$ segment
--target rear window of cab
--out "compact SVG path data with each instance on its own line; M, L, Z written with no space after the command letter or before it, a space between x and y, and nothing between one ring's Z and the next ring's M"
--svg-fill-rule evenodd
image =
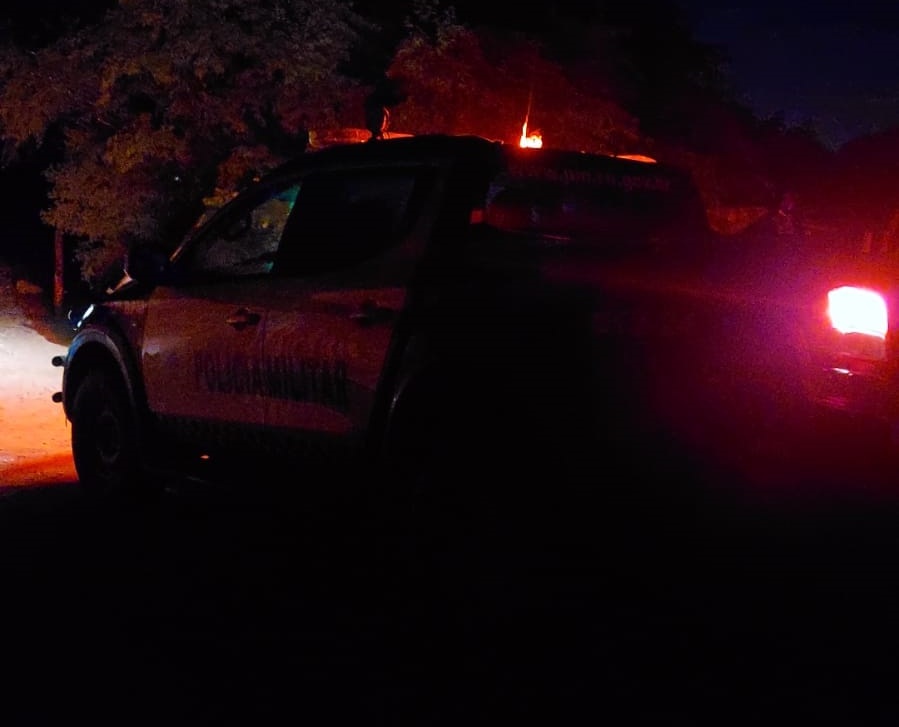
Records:
M689 178L669 168L652 163L573 153L523 149L510 151L502 167L489 183L482 220L490 227L501 231L559 240L623 243L658 242L666 237L707 228L705 210Z

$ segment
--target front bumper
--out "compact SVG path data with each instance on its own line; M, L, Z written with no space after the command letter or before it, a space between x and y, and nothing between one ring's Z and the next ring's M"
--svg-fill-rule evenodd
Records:
M899 402L896 367L886 354L880 361L842 354L834 355L819 351L811 354L806 382L807 395L811 402L823 409L841 413L862 420L886 425L897 420L899 412Z

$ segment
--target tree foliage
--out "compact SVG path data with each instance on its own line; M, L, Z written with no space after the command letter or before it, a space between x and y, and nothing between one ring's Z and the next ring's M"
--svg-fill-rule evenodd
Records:
M297 150L305 118L322 139L344 126L360 127L366 100L390 105L390 132L475 134L516 144L526 121L529 133L540 131L547 146L611 153L643 152L691 168L709 205L758 204L782 188L812 188L828 168L828 156L810 129L789 129L776 119L759 120L733 97L721 49L696 43L671 0L632 0L628 3L564 0L535 11L510 0L457 0L458 11L441 0L412 0L387 6L368 0L171 0L106 0L111 6L98 22L76 22L58 39L20 49L0 44L0 125L4 161L40 149L55 162L48 167L49 202L42 219L83 242L79 250L84 278L91 282L136 239L177 241L204 209L219 205L247 182Z
M852 232L861 234L867 231L877 234L889 227L891 235L891 248L894 253L899 249L899 232L896 228L899 217L899 189L896 184L896 172L899 167L899 127L849 141L836 152L834 163L834 173L821 188L823 203L827 204L833 217L838 217Z
M476 134L517 144L525 120L529 131L541 130L549 145L585 150L617 153L634 150L637 140L637 121L611 99L586 93L571 82L562 67L545 56L543 46L534 38L519 34L502 34L487 30L474 30L458 23L453 12L439 12L432 5L420 4L418 15L410 18L408 36L397 49L388 74L402 86L406 100L393 111L392 124L398 131L417 133Z
M455 4L464 23L479 31L516 32L539 41L545 58L563 68L568 83L587 96L612 100L638 122L643 135L666 141L686 139L691 133L697 99L728 97L731 92L725 69L725 58L720 48L696 41L677 3L672 0L630 0L626 2L609 2L605 0L562 0L542 6L529 7L513 0L456 0Z
M16 149L43 142L55 131L62 140L61 160L48 171L52 204L44 213L45 222L90 242L88 278L93 277L131 241L179 235L205 204L216 205L243 183L290 154L304 114L317 125L333 125L349 112L344 106L355 85L339 70L363 24L347 3L331 0L122 0L95 26L81 29L35 52L9 57L0 102L0 122L6 143Z

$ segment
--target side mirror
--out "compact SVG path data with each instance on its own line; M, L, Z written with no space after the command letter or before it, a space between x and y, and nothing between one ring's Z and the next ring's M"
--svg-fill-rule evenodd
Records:
M126 256L124 269L127 276L140 284L154 286L163 281L168 273L170 257L169 253L158 244L144 243L139 243L132 248Z

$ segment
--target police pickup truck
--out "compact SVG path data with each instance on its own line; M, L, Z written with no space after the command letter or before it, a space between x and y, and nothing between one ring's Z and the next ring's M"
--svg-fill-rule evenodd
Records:
M79 480L91 492L117 491L153 481L155 470L193 474L238 458L260 469L275 465L295 479L313 462L364 462L422 476L451 467L536 467L600 486L612 460L639 468L663 440L710 462L730 465L762 455L764 438L780 450L814 455L824 413L840 413L887 440L897 412L893 280L870 258L865 269L838 249L816 251L778 239L723 237L711 231L701 200L688 174L651 160L511 146L481 138L434 135L335 146L292 160L238 195L177 246L140 245L129 253L124 280L87 310L65 357L61 401L72 428L72 447Z

